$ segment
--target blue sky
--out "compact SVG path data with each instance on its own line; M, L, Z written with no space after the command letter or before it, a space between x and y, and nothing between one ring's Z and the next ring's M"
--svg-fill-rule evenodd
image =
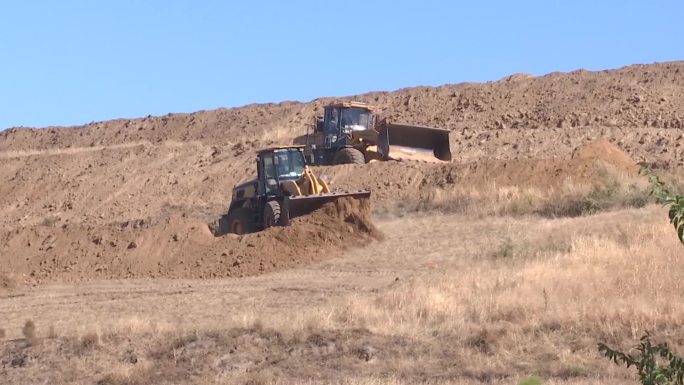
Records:
M495 80L512 73L523 72L538 75L581 68L592 70L614 68L635 63L649 63L684 59L683 27L684 1L613 0L575 1L340 1L133 1L26 1L0 2L0 129L15 126L73 125L102 120L237 106L255 102L306 101L323 96L343 96L378 90L392 90L410 86Z

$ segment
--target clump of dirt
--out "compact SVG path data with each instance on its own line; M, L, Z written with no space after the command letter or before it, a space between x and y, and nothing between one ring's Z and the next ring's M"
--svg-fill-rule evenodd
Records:
M16 286L16 282L6 274L0 273L0 290L5 289L5 290L12 289Z
M206 224L197 219L176 215L157 222L134 226L128 223L103 225L65 225L58 227L32 226L15 231L1 239L2 249L0 264L12 271L27 276L26 280L35 282L154 277L187 278L243 277L304 265L337 256L351 245L362 245L382 236L370 220L370 202L366 199L344 198L325 205L307 216L295 218L289 227L275 227L261 232L240 236L230 234L215 238Z

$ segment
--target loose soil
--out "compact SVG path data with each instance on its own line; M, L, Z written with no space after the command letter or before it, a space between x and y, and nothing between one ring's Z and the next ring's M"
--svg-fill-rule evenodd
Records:
M207 224L198 220L176 215L151 223L144 221L126 222L101 226L96 225L66 224L55 226L38 225L15 230L4 235L0 242L10 258L3 258L3 269L26 277L26 282L65 281L148 277L195 278L244 277L299 266L337 256L349 247L359 245L381 236L369 219L370 205L367 199L358 200L343 198L335 202L328 203L308 216L293 219L290 227L274 227L261 232L240 236L231 234L215 237ZM0 284L9 286L9 280L2 279Z

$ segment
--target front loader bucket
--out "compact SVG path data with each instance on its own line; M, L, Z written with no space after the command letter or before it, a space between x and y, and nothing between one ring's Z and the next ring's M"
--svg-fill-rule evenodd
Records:
M370 197L371 193L370 191L358 191L356 192L351 192L329 193L319 194L304 196L291 196L285 197L281 206L281 210L280 225L284 226L289 225L289 221L290 219L309 214L322 206L326 203L335 201L342 198L349 197L356 199L366 199Z
M450 131L446 129L429 127L390 123L382 126L379 133L378 142L378 151L385 157L389 159L412 159L430 161L438 160L445 161L451 161L452 157L450 149L449 138Z

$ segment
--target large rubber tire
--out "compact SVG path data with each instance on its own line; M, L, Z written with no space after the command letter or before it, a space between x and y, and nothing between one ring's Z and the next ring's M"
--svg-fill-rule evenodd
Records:
M275 201L269 201L264 207L263 218L263 222L262 226L264 230L270 227L276 226L276 225L280 224L281 208L279 202Z
M219 230L220 234L231 233L241 235L252 232L254 227L252 222L253 220L253 214L251 209L245 207L241 207L233 210L219 219Z
M365 159L364 155L360 150L350 147L346 147L337 151L334 158L333 163L336 164L365 164Z

